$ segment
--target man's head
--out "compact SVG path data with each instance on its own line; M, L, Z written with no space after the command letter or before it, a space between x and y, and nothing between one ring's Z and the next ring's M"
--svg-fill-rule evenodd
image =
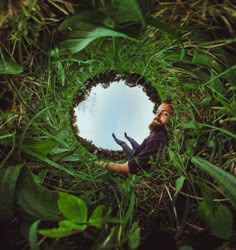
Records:
M164 100L158 108L155 116L152 122L149 126L149 129L152 131L154 131L157 126L166 124L169 120L171 115L173 112L173 108L170 101L168 100Z

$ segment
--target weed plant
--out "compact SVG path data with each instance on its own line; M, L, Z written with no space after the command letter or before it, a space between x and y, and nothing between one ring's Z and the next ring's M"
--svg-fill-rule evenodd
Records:
M158 2L148 1L149 8L145 8L144 1L125 1L134 7L136 16L127 17L124 7L119 9L124 22L114 18L113 26L106 26L110 35L99 37L83 48L77 43L78 53L59 54L67 45L65 31L56 31L57 26L72 15L81 13L83 9L89 9L92 14L102 8L112 10L113 3L116 7L117 1L81 1L80 5L73 1L62 2L54 1L18 1L14 7L9 0L1 3L0 38L0 79L1 83L0 132L0 155L1 165L0 172L1 220L7 225L17 224L16 228L21 227L24 238L14 242L14 247L25 249L29 246L33 249L78 249L78 244L83 249L136 249L142 246L146 237L153 232L165 231L172 233L179 248L204 249L198 237L213 237L214 247L224 247L233 248L235 241L235 220L234 216L236 204L235 155L236 87L235 89L236 66L234 62L235 52L235 19L236 7L230 0L219 4L213 1ZM75 94L85 89L87 80L102 72L107 72L112 70L119 74L136 73L146 78L156 90L162 99L172 98L175 111L169 127L170 141L163 160L159 164L153 163L152 171L138 175L125 176L108 172L93 163L100 157L91 153L77 141L70 123L70 113ZM53 238L42 236L41 230L47 228L57 228L59 222L63 230L55 230ZM10 228L6 233L8 248L11 240ZM68 31L70 36L79 34L73 28ZM62 222L63 218L67 220L67 230ZM86 224L86 228L81 228L81 220ZM133 30L138 27L139 34ZM73 194L76 198L65 195ZM120 1L122 7L126 2ZM73 214L74 209L80 212Z

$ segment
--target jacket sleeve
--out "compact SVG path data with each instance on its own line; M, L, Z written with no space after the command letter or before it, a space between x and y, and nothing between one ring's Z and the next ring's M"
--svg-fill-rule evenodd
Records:
M148 142L143 150L132 158L132 159L128 161L129 170L132 174L136 173L141 170L146 170L150 169L151 166L150 161L151 156L155 158L156 158L161 154L166 142L162 140L152 140Z

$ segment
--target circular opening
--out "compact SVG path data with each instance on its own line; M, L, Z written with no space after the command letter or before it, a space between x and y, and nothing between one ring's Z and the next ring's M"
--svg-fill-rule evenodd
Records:
M127 74L121 75L114 72L106 72L98 75L88 80L86 84L86 89L75 95L72 112L72 125L78 139L88 150L95 154L97 153L106 156L114 158L122 158L123 154L119 145L115 143L111 133L113 133L119 138L124 139L124 133L126 133L140 143L149 133L148 126L152 120L156 107L156 103L160 103L160 99L155 89L144 78L137 74Z

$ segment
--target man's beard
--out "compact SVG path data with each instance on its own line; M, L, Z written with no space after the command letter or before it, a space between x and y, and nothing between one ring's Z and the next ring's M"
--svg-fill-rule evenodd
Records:
M150 132L155 132L159 131L159 130L162 126L162 124L158 124L155 122L155 118L149 125Z

